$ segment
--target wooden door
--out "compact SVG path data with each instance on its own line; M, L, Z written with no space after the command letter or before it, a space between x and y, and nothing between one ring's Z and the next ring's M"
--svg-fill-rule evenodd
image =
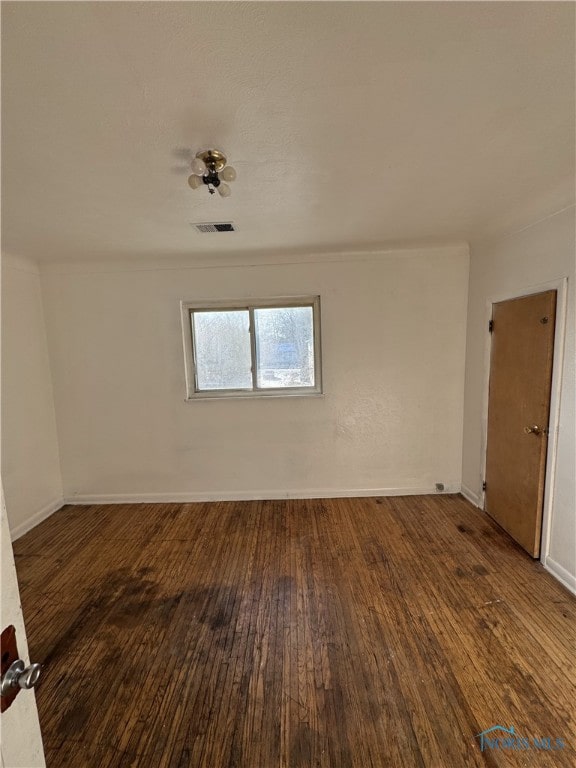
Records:
M556 303L556 291L544 292L493 304L487 443L485 510L533 557L539 557L547 454Z

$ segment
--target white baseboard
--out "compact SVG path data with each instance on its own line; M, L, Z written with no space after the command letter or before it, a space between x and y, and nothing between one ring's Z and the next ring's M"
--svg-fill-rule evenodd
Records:
M558 563L548 556L545 560L544 566L548 572L549 572L571 592L576 595L576 576L570 572Z
M480 496L472 491L466 486L462 484L460 491L463 496L475 506L482 509L482 505Z
M60 509L65 503L64 498L58 498L43 507L26 520L15 527L11 531L11 537L12 541L15 541L44 520Z
M79 494L70 496L65 499L65 503L86 505L95 504L161 503L184 503L222 501L264 500L357 497L365 497L439 494L434 487L410 487L346 489L326 489L251 491L219 492L177 492L130 494ZM461 489L449 486L444 493L457 493Z

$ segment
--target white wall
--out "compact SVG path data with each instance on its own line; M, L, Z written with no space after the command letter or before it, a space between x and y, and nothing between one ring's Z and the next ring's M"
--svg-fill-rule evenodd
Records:
M12 536L16 538L58 508L62 502L62 490L57 433L39 271L33 262L11 256L2 256L2 366L1 370L2 408L2 460L1 469L8 515Z
M453 247L362 256L319 257L306 263L227 267L183 268L53 265L43 272L47 326L54 380L65 498L73 500L250 498L284 496L433 491L436 480L453 490L460 489L465 330L467 299L468 247ZM324 397L224 400L185 402L185 383L179 301L184 300L291 295L321 294Z
M568 294L564 362L561 377L560 422L555 483L552 492L551 539L546 565L572 588L576 588L576 536L575 379L575 299L574 295L575 261L575 228L574 209L570 208L509 237L473 248L471 253L466 378L462 483L464 491L473 499L481 497L481 487L484 375L488 362L486 358L486 306L496 297L519 295L549 282L568 277Z

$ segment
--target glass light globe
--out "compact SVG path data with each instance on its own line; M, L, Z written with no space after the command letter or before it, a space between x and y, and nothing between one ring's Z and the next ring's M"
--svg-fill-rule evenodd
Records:
M231 166L227 166L221 171L220 176L224 181L229 182L233 182L237 177L235 169Z
M223 197L229 197L231 194L231 188L225 183L221 182L219 186L217 187L219 194Z
M201 176L196 175L192 175L188 177L188 182L189 186L193 189L196 189L203 185L203 180Z
M191 163L191 167L194 174L201 176L205 174L207 169L206 165L202 159L195 157Z

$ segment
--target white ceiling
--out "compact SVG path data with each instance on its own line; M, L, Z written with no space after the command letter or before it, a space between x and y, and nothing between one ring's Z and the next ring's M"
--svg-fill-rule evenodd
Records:
M159 255L196 256L209 253L300 252L371 249L401 241L472 240L520 226L574 202L574 3L549 2L448 3L260 2L3 2L2 7L2 235L4 251L53 261ZM222 148L239 173L229 199L187 187L187 156L204 147ZM235 221L238 233L199 235L190 222Z

